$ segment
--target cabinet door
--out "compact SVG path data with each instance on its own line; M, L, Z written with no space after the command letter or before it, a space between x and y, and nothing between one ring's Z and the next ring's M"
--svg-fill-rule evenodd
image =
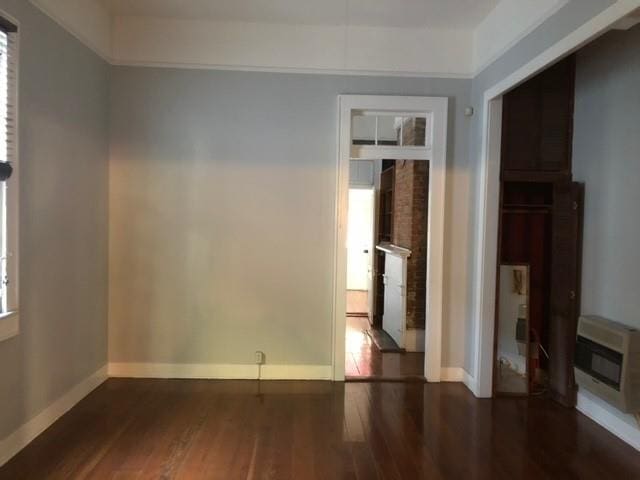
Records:
M582 253L582 237L584 185L573 182L561 182L555 186L552 226L551 303L551 313L549 333L549 387L552 398L565 406L572 407L576 405L576 388L573 368L580 301L579 289L580 285Z
M539 85L540 92L539 117L540 121L538 170L543 171L564 172L568 174L571 172L571 157L573 130L574 93L575 62L573 57L555 65L541 75Z
M515 89L504 96L503 103L502 169L508 171L533 171L537 169L540 152L540 97L539 78L533 78Z
M502 171L523 172L558 172L570 174L571 169L571 151L573 124L574 87L575 65L574 58L570 57L529 80L505 95L503 101Z
M406 304L405 291L406 287L405 283L406 275L406 259L393 255L385 255L384 300L383 329L390 335L400 348L405 348L404 341L406 325Z

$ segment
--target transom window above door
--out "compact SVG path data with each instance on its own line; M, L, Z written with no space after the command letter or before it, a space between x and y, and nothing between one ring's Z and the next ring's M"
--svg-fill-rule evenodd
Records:
M360 110L352 112L352 139L351 158L355 159L370 158L405 158L428 159L427 153L430 149L432 141L432 127L431 114L421 114L401 112L381 112Z

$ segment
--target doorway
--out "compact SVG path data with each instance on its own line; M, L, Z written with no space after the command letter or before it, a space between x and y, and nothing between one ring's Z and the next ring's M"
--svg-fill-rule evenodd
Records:
M347 298L346 359L345 368L347 380L424 381L424 365L427 282L426 283L429 164L427 160L355 160L351 160L347 234ZM397 127L402 126L404 137L418 135L422 143L426 125L418 119L408 118L395 123ZM392 131L384 137L399 136L399 132Z
M350 187L349 192L349 203L347 237L347 315L351 317L359 317L372 318L372 306L370 302L373 288L372 281L374 240L375 190L371 188L358 188Z
M340 115L340 137L338 161L338 203L336 223L336 265L334 277L334 336L333 367L335 380L345 380L348 346L352 338L347 336L348 229L350 185L352 178L351 161L374 160L382 168L382 161L428 163L430 171L425 194L428 198L425 206L427 247L424 265L424 282L425 298L422 304L424 312L424 327L421 334L415 329L406 329L406 317L398 323L403 331L396 339L399 348L421 345L425 352L419 360L417 370L423 380L438 382L441 376L441 343L443 284L444 219L445 205L446 139L448 102L447 98L421 97L354 96L339 97ZM423 123L424 136L420 142L405 136L404 126L417 121ZM380 321L374 308L377 294L369 297L369 310L365 319L370 328ZM394 257L411 257L401 246L389 242L387 246L375 245L388 249L384 254ZM406 316L405 283L397 283L392 286L400 292L399 316ZM375 248L371 281L375 282L377 254L382 248ZM382 205L379 191L376 195L378 212ZM384 274L387 281L394 281L386 269ZM363 334L361 327L356 327L356 333ZM395 262L402 265L402 259Z

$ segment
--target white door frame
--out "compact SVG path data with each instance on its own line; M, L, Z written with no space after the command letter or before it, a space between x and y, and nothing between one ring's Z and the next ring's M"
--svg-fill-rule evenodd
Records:
M430 162L428 220L427 287L425 336L425 378L431 382L439 382L441 378L444 250L446 163L448 99L443 97L372 96L364 95L342 95L338 97L339 124L339 135L337 164L335 248L334 253L335 266L333 282L334 288L333 311L333 353L332 357L333 377L335 381L343 381L345 377L346 281L346 225L348 209L349 165L351 154L351 119L353 110L388 112L401 112L432 115L432 133L431 148L420 149L412 158L428 158ZM393 158L393 151L385 152L384 158Z
M605 32L615 23L640 7L640 0L619 0L527 64L497 84L485 91L483 100L484 112L482 129L483 139L480 162L480 183L477 240L475 255L476 263L474 282L475 299L473 309L476 322L474 343L475 347L475 365L474 380L470 382L470 387L477 397L492 397L493 356L495 317L496 275L498 236L499 179L502 113L502 95L559 60L569 55Z

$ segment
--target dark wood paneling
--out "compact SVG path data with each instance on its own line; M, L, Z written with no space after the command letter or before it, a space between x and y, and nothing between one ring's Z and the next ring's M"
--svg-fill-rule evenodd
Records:
M531 332L545 349L539 353L540 365L549 374L552 397L565 405L575 405L575 389L573 385L573 352L575 345L575 320L577 313L575 302L571 309L566 305L567 286L575 298L579 297L579 271L581 238L575 224L566 209L568 200L562 195L572 189L557 189L555 185L571 185L575 65L575 57L571 56L525 82L503 96L503 111L501 174L502 184L499 259L505 262L521 262L531 265L530 323ZM546 351L551 359L546 360Z
M582 251L582 234L584 191L584 185L573 182L564 182L556 185L554 195L552 247L551 308L550 337L549 354L550 391L554 399L567 406L576 406L576 389L573 369L573 365L580 301L580 286Z
M571 174L571 152L573 125L574 84L575 74L575 60L573 56L562 61L504 95L503 108L502 170L510 172L535 172L540 174L552 172Z

